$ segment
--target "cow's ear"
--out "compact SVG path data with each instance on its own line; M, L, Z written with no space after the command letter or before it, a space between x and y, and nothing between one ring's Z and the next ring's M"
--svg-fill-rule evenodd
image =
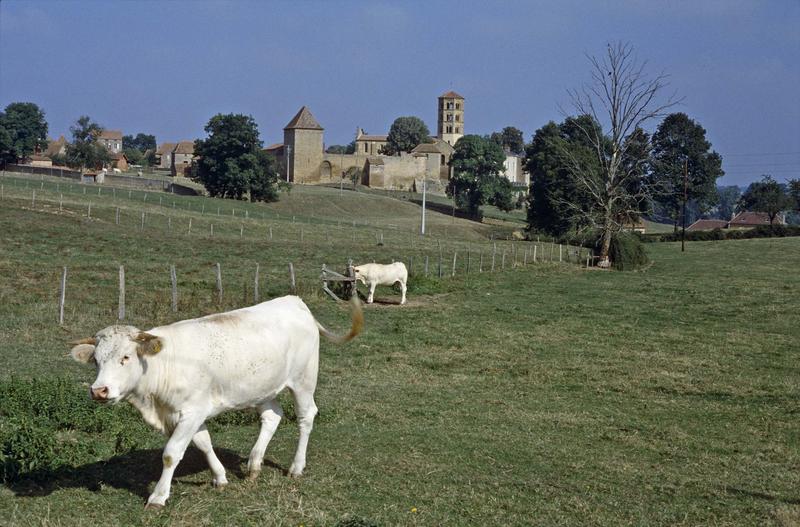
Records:
M71 356L75 361L83 363L89 363L94 360L94 356L95 346L91 344L84 343L73 347L70 353Z
M163 346L163 341L158 337L145 332L140 332L134 339L138 344L137 351L139 355L154 355L160 352Z

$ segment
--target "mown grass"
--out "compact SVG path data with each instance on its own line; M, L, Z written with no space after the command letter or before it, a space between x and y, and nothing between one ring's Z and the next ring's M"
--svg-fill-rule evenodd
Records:
M586 271L574 265L538 264L493 273L459 272L455 278L412 279L408 305L375 304L366 308L366 332L348 346L323 345L317 403L321 412L310 441L307 473L296 481L285 476L298 436L294 422L283 422L269 448L264 472L256 483L245 482L242 469L258 430L246 419L231 418L213 426L212 437L232 481L222 492L209 487L210 474L195 451L183 461L166 510L154 515L141 509L157 478L164 439L153 432L141 432L132 450L53 471L48 482L18 482L0 488L0 519L11 525L331 525L355 517L382 525L794 525L800 520L800 429L798 425L800 316L798 311L800 239L690 242L682 255L677 244L648 244L653 266L638 273ZM352 243L352 227L329 244L319 230L336 217L295 207L294 213L308 218L315 231L304 243L239 237L237 220L214 238L155 230L155 235L126 232L107 219L101 222L30 209L22 199L0 201L0 356L5 378L65 376L75 383L91 382L93 373L66 359L65 340L88 335L115 320L116 266L124 261L130 277L131 323L144 327L214 311L212 263L220 258L237 288L226 297L223 309L248 301L242 290L254 262L280 261L262 296L285 293L286 279L276 274L288 258L310 262L301 295L324 324L341 329L347 322L346 310L321 295L310 277L320 261L342 261L348 252L379 260L388 247L375 245L373 227L355 227L364 237ZM64 329L53 323L59 268L73 266L71 306ZM167 273L159 274L169 262L177 262L183 290L189 290L177 316L169 310ZM481 244L467 225L462 238L442 240L447 248ZM410 251L410 237L388 242ZM274 219L281 229L293 229L290 218ZM378 298L394 300L397 293L379 289ZM437 254L434 242L416 250ZM320 189L332 209L337 198ZM110 441L101 431L93 440Z

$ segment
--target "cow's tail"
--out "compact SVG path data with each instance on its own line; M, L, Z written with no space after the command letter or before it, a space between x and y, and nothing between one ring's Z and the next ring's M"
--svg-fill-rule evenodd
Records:
M338 335L329 331L317 321L316 323L320 334L330 340L336 343L344 343L349 341L356 337L363 329L364 321L362 307L357 295L353 295L350 302L351 312L351 328L348 334L342 335Z

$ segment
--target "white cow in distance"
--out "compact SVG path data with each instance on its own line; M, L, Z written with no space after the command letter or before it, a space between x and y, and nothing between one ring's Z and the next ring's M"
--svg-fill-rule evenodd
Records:
M354 267L355 278L369 287L369 292L367 303L372 303L375 289L377 285L392 285L399 282L401 287L402 295L400 304L405 304L406 300L407 283L408 273L405 265L401 262L395 262L391 264L365 264Z
M213 450L205 420L226 411L254 407L261 413L261 429L248 461L249 476L254 479L259 473L267 446L283 415L275 396L287 388L293 393L299 428L299 442L288 474L299 477L305 467L307 444L317 410L314 399L319 363L319 335L341 344L354 338L363 328L363 316L357 297L351 303L351 328L348 334L338 337L318 323L305 304L297 296L287 296L245 308L154 328L144 332L132 326L110 326L98 332L94 337L74 342L71 354L76 361L97 365L97 377L90 389L90 398L103 403L127 401L139 410L146 422L169 436L163 455L163 469L159 480L147 502L148 507L162 507L169 498L172 476L190 441L204 454L213 474L213 485L220 486L227 484L225 470Z

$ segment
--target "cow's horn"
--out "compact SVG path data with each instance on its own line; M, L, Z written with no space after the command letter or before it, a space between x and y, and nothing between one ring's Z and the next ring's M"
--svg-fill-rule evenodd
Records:
M90 338L86 338L70 342L69 341L69 345L75 346L79 345L84 344L96 345L97 342L95 337L88 337Z
M145 342L158 338L157 336L144 332L140 332L135 338L136 341Z

